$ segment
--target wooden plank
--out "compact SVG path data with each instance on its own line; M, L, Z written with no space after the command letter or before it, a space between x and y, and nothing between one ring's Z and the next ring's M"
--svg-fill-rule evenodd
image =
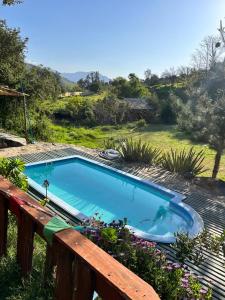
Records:
M77 256L81 258L87 265L89 267L95 272L96 276L102 276L107 284L113 286L118 295L122 296L126 295L126 299L137 299L135 300L144 299L160 299L152 287L124 266L114 259L108 254L78 232L72 229L68 229L57 233L56 232L55 239L60 242Z
M74 283L73 282L74 289L73 300L92 300L95 288L95 277L93 272L80 258L76 257L74 266L75 270ZM107 298L110 299L110 297Z
M8 213L7 202L1 194L0 197L0 257L6 255L7 253L7 236L8 218Z
M53 273L53 268L55 264L56 266L56 259L54 253L53 247L47 244L46 249L46 254L44 270L44 283L47 283L49 278L51 278Z
M26 213L22 212L21 211L21 216L19 220L18 221L18 226L17 247L17 261L21 269L21 272L23 276L27 275L31 272L32 268L33 247L34 233L34 224L31 218Z
M73 287L74 267L73 269L74 255L65 247L59 242L54 242L54 249L57 255L56 260L57 269L56 270L56 277L54 297L55 300L72 300L73 298Z

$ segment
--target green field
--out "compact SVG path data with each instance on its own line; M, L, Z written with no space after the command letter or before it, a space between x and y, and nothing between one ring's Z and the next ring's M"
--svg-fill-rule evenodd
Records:
M140 138L144 141L148 141L153 146L158 147L164 151L167 151L171 148L180 150L184 148L187 149L194 146L197 151L204 149L205 153L205 166L209 170L202 175L207 176L211 176L214 159L215 151L209 148L207 145L191 142L183 132L179 132L176 128L176 126L166 125L152 125L142 128L137 128L135 123L131 123L121 126L100 126L89 129L78 127L52 125L53 135L53 139L55 142L76 144L91 148L103 148L103 140L112 137L118 138L121 137L127 137ZM225 154L222 159L219 175L219 178L225 180Z

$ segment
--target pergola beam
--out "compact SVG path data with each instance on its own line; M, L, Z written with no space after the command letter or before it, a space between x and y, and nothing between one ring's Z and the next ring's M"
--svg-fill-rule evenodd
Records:
M6 96L17 97L21 97L28 96L27 94L19 92L14 89L11 89L5 86L1 86L0 84L0 96Z

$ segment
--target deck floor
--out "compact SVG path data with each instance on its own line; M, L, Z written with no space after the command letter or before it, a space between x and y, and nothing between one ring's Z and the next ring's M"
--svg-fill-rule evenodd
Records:
M18 156L25 162L28 163L41 161L49 159L65 157L73 155L79 155L90 158L133 174L149 180L186 195L188 197L183 201L190 205L200 214L204 221L205 226L210 231L216 234L221 233L225 227L225 196L215 196L210 192L198 187L190 182L183 179L179 176L158 168L152 167L142 167L132 164L132 165L110 162L100 158L97 153L92 155L80 150L68 147L63 149L58 149L50 151L22 155ZM197 267L190 263L188 264L190 268L196 275L201 276L200 280L204 285L207 284L213 288L213 299L225 299L225 267L222 254L218 257L209 252L206 252L207 259L201 266ZM170 259L173 260L175 259L174 251L167 245L160 245L160 247L166 250Z

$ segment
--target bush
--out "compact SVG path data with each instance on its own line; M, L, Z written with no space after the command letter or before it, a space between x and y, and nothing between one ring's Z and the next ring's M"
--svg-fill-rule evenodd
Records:
M204 151L202 150L199 152L195 152L192 147L191 149L187 151L184 149L181 151L179 151L171 149L170 152L165 153L161 156L160 163L161 167L171 172L174 172L183 175L184 177L191 178L195 177L200 174L206 171L206 170L203 164L204 158Z
M159 295L161 299L171 300L184 299L212 299L211 289L203 288L198 279L188 271L187 267L178 263L173 263L167 260L165 253L156 248L156 243L147 241L136 237L125 227L126 222L120 220L119 222L114 221L108 225L96 219L92 219L84 225L83 235L85 235L101 248L127 267L152 286Z
M113 149L117 150L118 148L118 140L115 140L115 139L111 137L112 138L109 138L105 140L104 141L104 149Z
M34 138L38 140L47 141L51 141L52 139L52 133L51 124L52 126L50 119L45 115L39 114L41 115L36 116L32 123L30 133L33 136L30 138Z
M136 122L136 127L138 128L142 128L147 126L147 124L145 120L146 119L141 119Z
M176 243L170 246L176 251L176 257L180 263L185 263L187 259L192 262L197 266L204 262L208 257L203 249L206 249L219 257L220 250L222 250L225 257L225 231L219 236L214 235L210 234L208 230L205 230L195 238L190 238L187 233L178 233L175 235L176 239Z
M139 162L143 163L150 164L156 163L160 156L161 151L159 149L151 147L149 144L150 143L142 142L141 139L140 139L136 141L131 138L128 138L121 142L119 147L119 151L123 159L128 162Z
M25 163L18 159L14 159L0 158L0 175L8 179L14 184L23 190L26 191L28 187L28 184L26 176L22 174L25 168Z

